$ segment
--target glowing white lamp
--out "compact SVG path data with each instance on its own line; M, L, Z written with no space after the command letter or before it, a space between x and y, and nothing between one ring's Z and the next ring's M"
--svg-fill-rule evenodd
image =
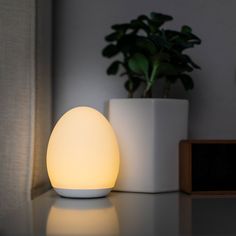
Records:
M92 108L86 107L77 107L66 112L57 123L53 130L49 140L47 152L47 167L50 180L53 187L58 194L65 197L85 198L100 197L107 195L114 186L119 170L119 149L115 134L110 124L102 114Z

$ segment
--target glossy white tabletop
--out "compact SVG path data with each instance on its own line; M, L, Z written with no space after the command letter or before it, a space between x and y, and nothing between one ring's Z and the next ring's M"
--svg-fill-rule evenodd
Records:
M89 235L110 236L114 235L141 236L160 236L197 235L236 235L236 196L225 197L227 196L196 197L178 193L149 194L112 192L107 198L91 199L87 200L77 199L68 199L59 197L54 191L49 191L27 204L22 208L9 212L3 219L0 225L0 236L7 235L13 236L16 235L38 235L63 236L80 235L84 236Z

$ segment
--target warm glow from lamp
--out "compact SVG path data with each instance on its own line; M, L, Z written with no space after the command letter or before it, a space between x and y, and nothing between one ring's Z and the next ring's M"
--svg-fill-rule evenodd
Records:
M68 197L99 197L108 194L115 184L119 169L119 151L117 141L113 130L110 124L102 114L92 108L86 107L79 107L72 109L63 115L54 128L49 140L47 152L47 167L50 180L53 187L60 195Z
M46 229L46 236L57 236L64 235L62 236L83 235L83 236L90 235L111 236L120 235L119 228L119 223L117 214L116 209L110 202L108 198L97 199L93 200L89 199L90 200L71 200L60 198L55 201L51 208L48 215Z

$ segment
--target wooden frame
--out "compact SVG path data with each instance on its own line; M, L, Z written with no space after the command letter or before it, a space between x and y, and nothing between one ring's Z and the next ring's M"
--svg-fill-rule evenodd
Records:
M218 190L220 191L193 191L192 180L192 144L236 144L236 140L182 140L179 145L179 172L180 190L186 193L191 194L236 194L236 189L232 191ZM236 172L236 168L235 166L235 170Z

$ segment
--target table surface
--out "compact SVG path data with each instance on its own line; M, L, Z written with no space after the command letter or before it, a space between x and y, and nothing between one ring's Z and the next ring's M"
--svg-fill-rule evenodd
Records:
M61 235L65 236L76 235L110 236L114 235L141 236L154 236L205 235L236 235L236 196L191 196L180 193L170 193L154 194L111 192L108 197L95 199L68 199L59 197L53 190L51 190L30 202L19 209L9 212L2 220L0 230L0 235L22 235L26 236L31 235Z

